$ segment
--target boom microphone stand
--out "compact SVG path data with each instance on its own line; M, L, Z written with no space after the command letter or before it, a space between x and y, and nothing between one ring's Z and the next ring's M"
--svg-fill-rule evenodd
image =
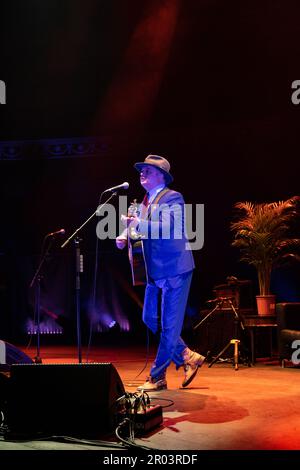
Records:
M80 302L80 275L83 271L83 256L80 251L80 243L82 240L78 237L74 238L75 246L76 265L75 282L75 294L76 312L77 334L78 363L82 363L81 334L81 325ZM79 227L75 230L71 236L61 245L61 248L64 248L81 230L94 216L98 214L101 209L117 194L117 191L113 191L111 195L104 203L97 207L96 211ZM119 189L119 186L114 188L110 188L110 190ZM124 182L122 186L126 189Z
M54 235L60 233L64 233L63 228L61 231L55 232L50 233L45 236L43 241L40 259L40 261L35 273L30 283L29 289L35 285L35 316L36 324L37 344L36 355L34 359L34 363L43 363L40 354L40 303L41 285L40 287L42 277L41 272L42 267L49 253L54 241ZM46 250L44 252L44 246L46 241L50 236L51 238Z

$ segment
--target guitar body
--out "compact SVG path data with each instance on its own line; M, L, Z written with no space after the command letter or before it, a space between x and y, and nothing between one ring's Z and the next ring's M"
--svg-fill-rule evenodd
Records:
M147 282L146 268L145 263L143 251L143 246L141 236L136 232L134 228L128 228L128 255L131 268L133 285L136 286L141 285L145 285ZM140 212L139 209L139 205L135 200L130 206L128 210L128 217L138 216Z
M145 264L143 252L142 241L138 240L134 241L130 240L128 246L129 252L128 254L131 267L133 286L141 285L145 285L147 281Z

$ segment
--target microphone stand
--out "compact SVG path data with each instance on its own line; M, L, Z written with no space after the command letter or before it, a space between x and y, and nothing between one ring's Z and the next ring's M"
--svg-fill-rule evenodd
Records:
M75 244L76 269L75 282L75 292L76 314L77 337L78 362L82 364L82 358L81 335L81 326L80 303L80 273L83 272L83 256L80 252L80 241L83 241L79 238L77 236L74 240ZM104 203L97 207L97 208L85 222L73 232L73 233L61 246L61 248L64 248L80 231L113 197L118 193L115 190L108 199Z
M36 355L34 359L34 363L43 363L40 354L40 299L41 287L40 285L42 277L40 273L41 273L41 269L52 246L54 240L53 236L49 243L47 248L43 255L43 247L42 249L40 261L35 273L30 283L30 289L36 284L35 298L35 315L36 323L37 331L36 329L37 338L37 342ZM46 239L49 235L49 234L44 237L43 244L44 245Z
M232 303L233 297L220 297L206 302L207 304L210 303L214 303L216 304L214 308L197 324L192 328L195 329L196 329L203 324L206 320L208 318L212 315L215 311L223 306L224 301L226 301L230 302L230 307L234 312L236 317L238 315Z
M193 329L196 329L202 324L218 309L222 310L224 302L228 302L230 309L234 315L234 336L221 351L217 355L210 363L208 367L212 367L229 348L232 344L234 348L233 361L235 370L238 370L239 356L239 346L241 342L239 338L238 327L240 326L243 331L245 328L235 307L232 300L235 298L231 297L221 297L207 302L211 303L215 302L216 304L214 308L196 325L195 325ZM249 358L247 360L248 367L250 365Z
M220 306L223 302L222 300L216 300L216 304L214 308L198 323L193 327L194 330L198 328L201 324L205 322L207 318L209 318Z
M208 367L212 367L230 347L232 345L234 349L233 360L233 364L236 371L238 370L239 366L239 359L240 355L239 352L239 348L241 341L239 338L238 328L239 324L243 331L244 330L244 326L234 305L230 297L226 298L222 298L222 302L226 300L228 301L231 309L234 314L234 337L227 344L217 355L211 362ZM247 359L248 368L250 366L250 362L248 358Z

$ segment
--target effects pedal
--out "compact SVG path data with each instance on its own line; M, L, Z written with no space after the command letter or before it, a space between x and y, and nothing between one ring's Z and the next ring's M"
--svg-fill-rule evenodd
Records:
M157 405L153 406L146 406L145 410L139 411L133 416L134 428L137 434L143 434L147 433L151 430L161 425L163 421L162 410L161 405Z

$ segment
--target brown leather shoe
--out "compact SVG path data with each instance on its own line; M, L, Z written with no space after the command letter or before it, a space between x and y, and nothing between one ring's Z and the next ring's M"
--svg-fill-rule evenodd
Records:
M165 389L167 389L167 383L165 378L160 379L158 380L149 376L151 377L148 377L145 383L137 388L138 391L147 391L145 392L152 391L157 391Z
M205 356L203 356L194 351L192 351L188 349L188 350L184 352L184 371L185 375L184 379L182 383L182 387L185 387L189 385L195 377L197 373L199 367L201 367L205 360Z

